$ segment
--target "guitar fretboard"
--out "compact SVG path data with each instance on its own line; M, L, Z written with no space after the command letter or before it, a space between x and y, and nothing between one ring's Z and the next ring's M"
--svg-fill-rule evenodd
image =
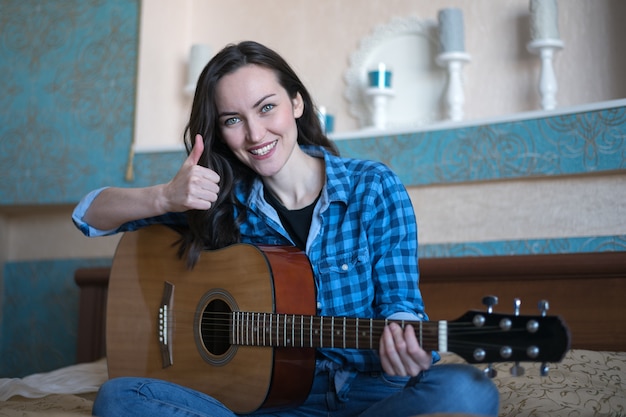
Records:
M231 317L231 344L251 346L331 348L377 349L384 328L390 320L356 318L263 313L234 311ZM391 320L397 323L403 328L410 324L414 327L421 346L425 349L430 350L435 349L441 351L447 351L447 321L433 322Z

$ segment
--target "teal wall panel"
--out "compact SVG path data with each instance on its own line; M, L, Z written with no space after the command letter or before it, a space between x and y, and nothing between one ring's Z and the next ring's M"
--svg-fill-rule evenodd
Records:
M0 205L74 203L88 190L102 184L123 184L126 163L133 134L138 48L139 0L50 0L0 0L0 109Z
M0 0L0 155L0 206L76 203L86 192L103 184L123 185L133 134L137 67L140 0ZM3 266L0 307L0 376L16 377L57 368L75 362L78 309L78 289L72 280L76 268L110 264L110 260L65 260L9 262Z
M4 287L0 305L3 309L0 327L0 377L22 377L32 373L48 371L75 363L78 325L79 290L74 280L74 271L79 268L111 266L111 259L84 259L80 260L64 260L9 262L4 265Z
M380 134L376 136L336 141L342 155L358 158L379 160L393 169L407 186L416 186L438 184L584 174L626 169L626 109L623 105L611 108L507 122L501 122L404 134L390 135Z

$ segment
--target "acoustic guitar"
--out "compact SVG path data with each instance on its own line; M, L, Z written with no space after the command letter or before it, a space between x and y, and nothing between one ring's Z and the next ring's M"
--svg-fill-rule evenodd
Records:
M315 349L319 347L377 349L381 332L388 323L385 319L316 316L315 287L309 260L304 253L292 247L237 244L220 250L203 252L194 270L189 270L177 255L178 233L160 224L124 234L119 243L112 265L108 292L106 337L109 377L136 376L163 379L189 387L213 396L236 413L247 413L260 409L296 405L305 399L311 387L315 368ZM470 311L455 321L398 322L402 326L413 325L423 349L455 352L470 363L490 363L508 361L559 362L569 347L569 332L558 316L503 315L492 312Z

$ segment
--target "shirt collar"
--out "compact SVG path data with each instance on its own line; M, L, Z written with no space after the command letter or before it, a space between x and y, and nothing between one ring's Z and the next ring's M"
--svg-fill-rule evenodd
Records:
M344 159L334 155L324 148L317 146L303 146L302 149L308 154L312 156L324 158L326 175L325 192L327 201L330 202L336 201L343 202L347 204L351 187L352 178L348 169L346 168Z

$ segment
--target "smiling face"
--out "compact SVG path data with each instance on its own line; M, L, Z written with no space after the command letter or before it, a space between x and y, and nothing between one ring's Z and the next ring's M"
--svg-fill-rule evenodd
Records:
M279 82L275 73L270 69L250 63L221 78L217 84L216 97L219 127L223 140L240 161L263 177L271 177L278 174L289 161L293 151L297 144L298 132L296 121L302 114L304 107L302 97L298 93L295 98L291 98Z

